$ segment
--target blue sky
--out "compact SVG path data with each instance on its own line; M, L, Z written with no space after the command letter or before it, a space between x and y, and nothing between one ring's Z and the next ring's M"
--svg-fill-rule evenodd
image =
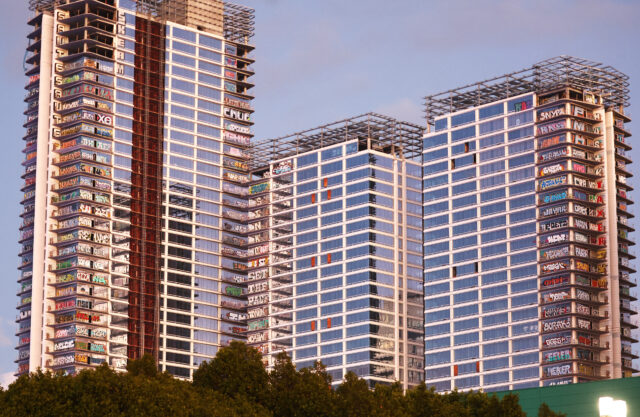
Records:
M640 92L634 86L640 77L640 2L633 0L365 0L245 0L237 2L256 9L255 66L255 133L258 138L275 137L371 111L422 124L422 97L527 67L536 62L558 55L570 55L608 64L629 75L632 83L632 106ZM25 78L22 69L28 13L26 0L5 0L0 18L0 120L6 128L7 147L0 154L0 176L7 188L0 210L0 264L3 270L0 292L0 381L14 370L15 319L20 185L20 167L24 118L22 114ZM634 160L640 160L638 150L634 150Z

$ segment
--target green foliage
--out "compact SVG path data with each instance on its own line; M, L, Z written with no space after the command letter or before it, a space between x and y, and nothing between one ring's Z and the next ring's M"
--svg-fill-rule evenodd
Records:
M203 363L193 374L193 383L195 387L211 389L229 397L244 397L249 401L261 404L266 404L268 393L267 387L268 375L262 362L262 355L257 350L237 341L233 341L230 345L219 350L216 356L213 360Z
M105 364L94 370L86 370L72 376L39 371L19 378L5 390L0 389L0 416L31 417L86 415L116 417L133 416L220 417L224 416L241 417L301 417L305 416L372 417L526 417L519 404L517 395L508 394L500 398L479 392L452 392L448 394L437 394L423 383L403 393L402 384L378 385L372 391L366 381L349 372L335 390L331 388L331 379L322 363L316 363L313 367L298 370L285 353L278 353L274 367L269 374L265 371L260 352L239 342L232 342L230 346L221 348L213 360L204 363L194 372L193 383L176 379L167 373L159 372L153 358L149 356L129 362L126 373L115 372ZM563 414L555 413L545 404L541 404L538 417L567 417Z
M306 416L334 416L334 394L331 388L331 380L322 364L318 363L312 368L307 368L297 371L289 356L282 352L277 355L274 368L269 375L270 399L269 407L275 416L289 417Z
M546 403L542 403L539 408L538 411L538 417L566 417L566 414L552 411Z

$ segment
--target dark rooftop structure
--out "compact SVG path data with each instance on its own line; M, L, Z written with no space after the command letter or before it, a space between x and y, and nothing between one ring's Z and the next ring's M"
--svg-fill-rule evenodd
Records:
M267 166L270 162L355 139L359 140L370 149L386 151L392 151L408 159L419 157L422 151L421 142L424 131L424 127L411 123L399 121L390 117L374 113L367 113L362 115L320 126L281 137L256 141L250 149L252 156L251 163L253 169L259 169Z
M612 67L604 64L570 56L558 56L535 64L531 67L425 97L425 111L428 126L433 124L436 117L515 96L529 92L542 92L565 86L569 86L590 91L602 95L606 107L625 107L629 105L629 77Z

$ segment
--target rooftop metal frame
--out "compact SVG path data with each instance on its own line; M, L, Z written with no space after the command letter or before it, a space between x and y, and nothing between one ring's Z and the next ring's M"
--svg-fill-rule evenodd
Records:
M221 2L223 5L223 35L226 40L239 43L248 44L250 39L255 35L255 11L251 8L227 2ZM213 0L135 0L137 12L159 19L166 21L184 22L187 18L187 2L193 3L196 7L199 3L205 4ZM48 11L52 11L57 5L81 0L29 0L29 6L30 10L39 12Z
M247 7L231 3L224 2L223 30L225 39L231 41L241 43L248 43L248 40L254 36L255 32L255 10Z
M530 92L541 93L563 87L571 87L592 92L601 95L606 107L628 107L630 98L629 77L623 73L610 66L580 58L563 55L539 62L530 67L489 79L425 97L425 112L428 125L433 125L435 118L451 113Z
M281 137L261 140L253 144L250 149L251 157L251 169L257 170L268 166L271 162L355 139L368 141L370 149L379 150L390 148L402 151L402 155L408 159L420 157L422 149L422 139L424 132L423 126L397 120L393 118L375 113L367 113L361 115L327 124Z

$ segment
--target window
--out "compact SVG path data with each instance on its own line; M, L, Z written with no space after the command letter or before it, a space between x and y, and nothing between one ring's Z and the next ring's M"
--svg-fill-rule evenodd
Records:
M438 150L429 152L423 154L423 162L427 162L438 159L447 158L448 156L448 150L447 148L443 148Z
M504 103L499 103L491 106L486 107L482 108L479 109L479 118L480 120L491 117L504 114Z
M425 246L424 251L424 255L431 255L448 251L449 249L449 242L447 241L446 241L434 244Z
M501 189L496 189L488 191L481 193L480 198L482 203L489 201L506 197L505 189L503 188L499 188Z
M500 118L498 119L497 119L486 122L479 124L479 134L481 135L493 132L504 129L504 119Z
M483 326L486 327L509 322L508 321L508 313L500 313L496 314L490 315L483 317ZM498 301L502 303L502 300Z
M432 191L426 192L425 191L423 201L425 202L429 201L443 198L448 197L448 193L449 189L447 188L443 188L441 189L436 190Z
M509 367L509 358L507 357L502 357L500 358L499 358L488 360L483 361L483 370L488 371L497 369L501 369ZM508 371L506 374L507 374L508 377ZM487 378L487 376L484 377Z
M451 132L451 138L452 142L454 142L473 137L476 135L476 126L470 126L468 127L456 130Z
M507 338L509 334L508 333L508 326L503 326L505 327L501 327L487 330L483 331L483 340L491 340L503 338Z
M475 167L462 171L457 171L452 173L451 176L451 181L454 182L460 181L465 179L472 178L476 176L476 171Z
M429 204L424 207L424 215L428 215L443 212L448 210L449 208L449 202L447 201L441 201L443 202Z
M445 229L441 229L425 232L424 237L424 239L426 242L440 239L449 237L449 229L447 228L443 228Z
M199 40L200 45L208 47L212 49L221 50L222 48L222 42L218 39L217 39L201 34L200 33Z
M532 164L534 161L534 155L533 153L529 153L524 155L512 158L509 159L509 167L510 169L518 167L524 165L528 164Z
M434 128L436 132L437 131L438 131L446 129L448 126L448 119L446 118L441 118L443 119L435 120Z
M321 171L322 175L326 175L335 172L340 171L342 168L342 161L336 161L331 163L323 165L321 168Z
M505 168L505 164L503 160L499 161L498 161L480 166L480 173L481 175L485 175L504 170Z
M537 318L537 307L528 308L519 310L514 310L511 314L511 318L512 322L534 319ZM532 294L528 295L525 295L518 297L518 304L525 301L529 304L535 304L535 300L531 303L531 299L535 297L536 294ZM514 303L512 299L512 306L514 306Z
M504 216L499 216L487 219L482 220L481 223L481 227L483 230L499 226L504 226L506 223L506 216L502 215Z
M450 338L448 337L442 337L442 338L426 340L425 343L425 348L427 351L432 350L440 349L445 347L449 347L451 345ZM449 370L450 368L448 367L445 369ZM426 371L429 372L429 370Z
M481 149L499 144L504 143L504 135L505 134L502 133L498 134L482 138L479 140L480 146Z
M439 364L446 363L450 363L451 359L450 351L442 351L444 352L433 353L429 353L425 355L425 364L429 366Z
M305 170L299 171L297 174L297 181L304 181L313 178L317 177L317 167L312 167L314 168L309 168Z
M494 204L486 205L481 207L481 216L488 216L497 213L506 211L506 204L503 200L502 202L492 203Z
M509 141L514 141L519 139L522 138L533 136L534 133L533 126L528 126L519 129L513 130L508 132L508 137Z
M473 332L471 333L462 334L458 335L454 335L454 346L456 346L473 343L477 343L479 340L479 333L477 332ZM473 364L473 368L475 372L475 364Z
M530 205L535 205L535 196L533 195L529 195L525 196L513 199L510 200L510 208L511 210Z
M513 155L534 149L534 141L532 140L526 140L528 141L523 141L510 145L509 146L509 155Z
M525 280L511 284L511 292L513 293L517 293L526 291L535 290L538 288L537 281L536 279L528 279L530 280Z
M534 349L538 348L538 336L533 336L512 340L513 352L516 352L525 350Z
M531 111L526 111L528 112L523 112L511 115L508 118L508 126L511 127L518 126L522 124L529 123L533 121L533 112Z
M508 340L503 342L498 342L486 344L483 345L483 356L486 357L494 356L509 353L509 344Z
M308 165L317 163L318 159L318 157L317 153L313 153L313 154L304 155L297 158L297 167L300 168Z
M497 271L499 272L495 272L487 274L483 274L482 277L482 283L483 285L487 285L499 282L506 281L507 279L507 271Z
M532 248L536 246L536 241L535 237L528 237L530 238L525 238L511 241L510 244L511 251L516 251L527 248Z
M467 223L462 225L458 225L453 227L453 236L456 236L465 234L477 231L477 225L476 221L471 223Z
M454 222L458 222L473 218L477 216L477 209L475 208L465 210L452 213L452 221Z
M500 285L498 286L490 287L482 289L482 295L483 299L487 299L496 297L504 295L506 295L508 291L507 286L508 285Z
M476 148L476 142L474 141L471 141L460 144L451 147L451 154L452 156L463 153L467 153L475 150Z
M482 270L485 271L501 268L505 268L507 265L507 258L505 257L499 257L501 258L497 258L485 261L482 262Z
M477 251L478 250L475 249L471 250L462 252L454 253L453 258L453 262L455 263L462 262L474 259L478 258L477 257Z
M448 213L447 215L443 215L435 217L428 218L424 220L424 227L426 228L433 227L441 225L448 223L449 219Z
M529 265L531 266L526 266L512 269L511 272L511 277L512 279L516 279L531 276L536 276L537 274L537 266L535 265ZM535 236L533 239L535 240Z
M448 136L445 132L444 134L441 134L427 138L426 137L423 141L423 149L427 149L435 147L446 144L448 141Z
M445 161L434 164L425 166L423 174L426 175L434 174L435 173L445 171L448 169L449 162L448 161Z
M536 251L527 251L529 252L518 253L520 254L511 255L511 265L515 265L523 263L532 262L537 260L537 256Z
M476 190L476 183L477 182L473 181L471 182L465 183L453 186L452 189L452 195L456 195Z
M473 110L468 112L451 116L451 127L456 127L465 124L470 123L476 120L475 115L475 110Z
M534 181L530 181L528 182L522 183L510 186L509 189L510 196L512 196L524 193L531 192L535 190L535 185ZM524 170L520 170L523 171L528 170L528 168Z
M535 174L535 170L534 167L528 167L530 168L526 168L515 171L509 173L509 178L510 182L520 181L521 180L529 178L533 178Z
M435 177L428 178L423 180L423 188L426 189L434 187L445 184L448 182L448 174L446 174Z
M497 147L481 152L480 153L480 162L484 162L490 160L499 158L504 157L505 153L505 151L504 147Z
M470 359L474 359L479 357L479 346L469 346L471 347L460 348L454 350L454 356L456 361L461 361Z
M510 235L513 239L513 237L522 235L526 234L535 233L536 229L536 224L534 223L529 223L527 224L522 224L524 225L510 227Z
M499 244L488 246L483 246L482 249L482 256L485 257L493 256L499 254L506 253L507 251L507 244L505 243L501 243Z
M177 79L173 78L175 79L172 79L172 88L194 94L195 92L195 86L194 84L190 82Z
M471 235L473 236L470 236L454 240L453 243L453 249L457 249L470 246L474 246L477 245L477 236L475 235ZM447 249L448 251L448 246Z

